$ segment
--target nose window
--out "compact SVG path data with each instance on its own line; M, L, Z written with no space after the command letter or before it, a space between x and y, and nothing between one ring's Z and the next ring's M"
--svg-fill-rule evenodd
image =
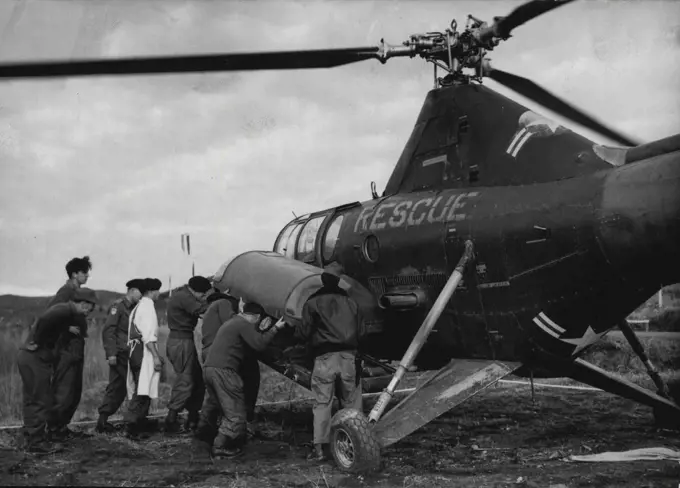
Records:
M322 257L325 262L329 262L333 260L338 239L340 230L345 215L337 215L329 225L324 239L322 251Z
M317 235L322 222L326 218L326 214L312 219L307 222L301 232L297 247L297 259L305 262L309 262L313 261L315 256L314 247Z

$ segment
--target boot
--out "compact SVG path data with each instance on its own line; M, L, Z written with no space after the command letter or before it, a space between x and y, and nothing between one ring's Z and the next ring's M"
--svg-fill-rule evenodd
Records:
M322 462L327 460L323 448L323 444L314 444L314 450L307 456L307 460L310 461Z
M125 436L129 439L137 441L147 439L151 434L141 431L139 423L126 423L125 428Z
M100 415L95 428L95 432L102 434L115 432L116 430L115 426L108 422L108 416Z
M198 426L199 418L199 412L189 412L187 417L184 423L184 430L187 432L195 432Z
M181 427L177 419L178 411L170 409L165 419L164 423L165 429L164 429L166 433L176 433L180 431Z
M159 431L159 423L157 419L150 419L146 417L139 421L139 431L147 433L153 433Z
M213 449L215 457L228 458L234 457L240 455L243 451L243 443L238 439L232 439L220 433L218 433L213 445Z

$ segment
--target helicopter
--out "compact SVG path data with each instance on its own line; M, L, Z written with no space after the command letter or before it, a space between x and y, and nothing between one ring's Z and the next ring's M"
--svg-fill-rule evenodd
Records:
M0 65L0 78L12 78L328 68L364 61L418 56L434 66L435 87L427 94L411 134L381 195L372 184L372 198L295 217L279 231L271 251L249 251L224 264L213 276L217 288L252 301L266 293L279 294L265 310L295 324L302 304L314 290L324 269L340 274L343 288L360 304L368 332L361 346L362 392L382 392L368 416L351 408L338 411L331 422L331 453L340 470L356 472L379 469L380 451L508 375L528 377L568 377L651 407L658 421L668 423L679 417L680 409L625 318L661 286L680 282L680 134L641 145L618 133L528 79L494 68L486 57L518 27L573 0L531 0L489 24L470 15L462 29L454 19L445 31L412 35L399 46L380 41L379 46L339 49L7 64ZM658 387L654 393L580 359L590 346L618 326ZM311 371L309 359L295 354L296 344L284 336L259 360L309 389ZM618 147L597 144L483 85L486 77L554 112L617 143ZM413 392L387 411L400 380L413 368L436 372Z

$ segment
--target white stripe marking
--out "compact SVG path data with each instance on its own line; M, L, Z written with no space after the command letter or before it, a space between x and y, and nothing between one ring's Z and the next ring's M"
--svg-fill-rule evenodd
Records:
M537 315L533 320L533 322L537 325L543 330L552 336L556 338L560 338L558 333L554 331L542 322L540 320Z
M519 140L527 131L527 129L523 128L515 135L508 147L506 151L506 153L510 154L511 153L514 146Z
M528 140L532 135L532 133L531 132L527 132L522 138L516 146L513 151L511 155L514 157L516 157L518 153L521 148Z
M544 320L547 324L551 326L557 331L560 333L564 333L565 329L561 327L554 322L549 318L548 318L544 312L539 312L539 317Z
M426 167L433 164L442 163L446 162L447 158L446 154L439 156L423 161L422 166L422 167Z

